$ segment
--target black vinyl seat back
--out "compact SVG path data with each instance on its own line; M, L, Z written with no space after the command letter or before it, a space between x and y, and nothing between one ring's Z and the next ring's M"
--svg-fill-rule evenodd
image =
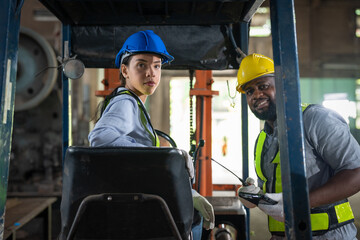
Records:
M187 239L190 233L193 216L193 208L190 179L186 169L184 156L175 148L135 148L131 147L111 148L69 147L64 161L61 212L62 223L60 236L61 240L66 239L68 235L78 209L81 203L87 196L101 194L126 194L131 194L138 193L149 194L161 197L167 204L182 239ZM156 201L148 201L144 202L138 201L102 201L89 203L78 224L74 239L174 239L172 231L161 205Z

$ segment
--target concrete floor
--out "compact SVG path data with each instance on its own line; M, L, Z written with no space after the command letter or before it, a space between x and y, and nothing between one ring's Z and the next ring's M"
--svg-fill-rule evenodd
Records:
M257 208L253 208L255 209L250 209L250 239L253 240L263 240L270 239L270 235L268 231L267 224L267 218L265 214L260 210ZM360 193L357 193L357 194L353 196L349 199L355 218L355 226L356 224L358 230L357 237L359 240L360 238Z

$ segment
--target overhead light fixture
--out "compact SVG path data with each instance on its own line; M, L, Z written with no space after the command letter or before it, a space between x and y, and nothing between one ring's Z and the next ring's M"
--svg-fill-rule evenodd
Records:
M48 22L59 21L51 12L46 9L36 9L34 10L33 11L33 16L35 21L44 21Z
M360 64L346 63L324 63L323 65L322 63L322 68L328 70L360 70Z

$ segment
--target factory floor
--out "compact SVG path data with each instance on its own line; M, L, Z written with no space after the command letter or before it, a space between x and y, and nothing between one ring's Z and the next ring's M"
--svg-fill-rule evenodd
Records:
M257 208L253 208L255 209L250 209L250 240L265 240L270 239L270 235L268 231L267 224L267 218L265 214L260 210ZM355 226L356 224L358 230L357 237L359 240L360 238L360 193L357 193L357 194L353 196L349 199L355 218Z
M257 208L253 208L255 209L250 209L250 240L270 240L270 235L267 226L267 218L265 214ZM18 230L16 236L18 240L42 240L41 235L38 234L42 232L41 226L42 224L42 219L40 218L32 221L25 225L22 229ZM60 228L60 214L59 210L60 206L60 200L53 204L52 218L53 240L56 240L59 234ZM360 240L360 193L359 193L349 198L355 217L355 224L358 230L357 237Z

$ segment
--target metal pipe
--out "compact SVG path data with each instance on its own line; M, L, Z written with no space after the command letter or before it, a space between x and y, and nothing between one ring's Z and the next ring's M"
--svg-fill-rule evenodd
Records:
M310 217L309 193L305 171L304 132L303 134L302 113L300 95L300 87L298 60L294 8L294 1L282 0L274 0L270 2L271 27L273 43L273 52L275 68L276 96L276 104L279 142L280 146L281 166L281 173L285 218L285 231L288 239L312 239Z

